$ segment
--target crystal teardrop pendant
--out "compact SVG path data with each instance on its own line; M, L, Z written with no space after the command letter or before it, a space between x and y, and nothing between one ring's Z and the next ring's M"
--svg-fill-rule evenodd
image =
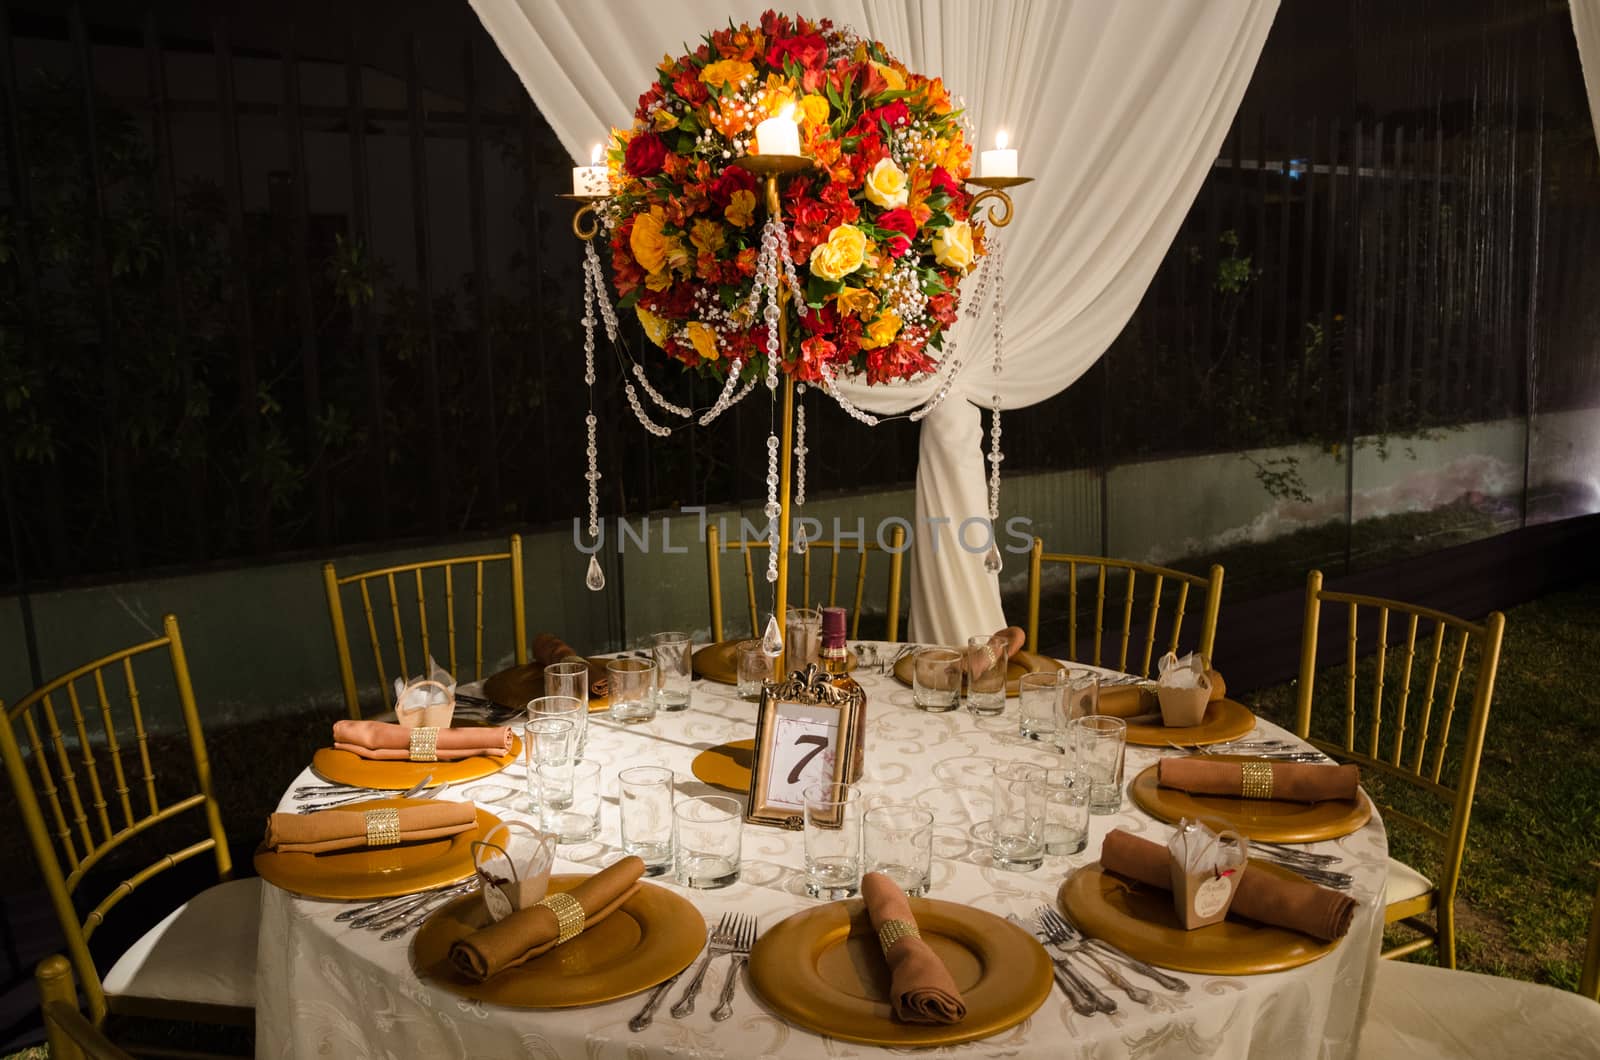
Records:
M586 587L592 591L601 591L605 586L605 578L601 567L598 561L597 555L590 555L585 581Z
M1003 562L997 546L992 544L990 549L985 558L984 565L986 572L993 574L997 574L1002 570Z
M797 526L794 539L792 545L792 550L794 554L803 555L809 551L809 543L803 526Z
M764 631L761 643L763 652L774 657L783 653L784 647L783 638L774 614L769 614L769 618Z

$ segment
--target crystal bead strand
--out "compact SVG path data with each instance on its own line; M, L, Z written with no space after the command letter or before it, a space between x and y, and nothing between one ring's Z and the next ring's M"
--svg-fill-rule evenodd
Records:
M913 422L919 422L933 412L948 396L963 366L962 359L957 355L957 342L953 335L946 341L946 355L949 359L949 365L939 387L926 403L911 412L908 417ZM972 298L967 304L980 310L986 297L991 270L990 254L980 262Z
M855 406L839 391L831 368L826 364L820 364L818 367L824 389L848 415L868 426L877 426L879 419Z
M992 246L990 256L993 260L994 280L993 336L994 346L992 369L994 388L991 405L990 449L989 512L992 535L999 518L1000 480L1000 465L1004 458L1001 446L1001 396L998 392L1001 372L1004 334L1003 253L1002 245L997 239ZM985 569L990 573L997 573L1002 569L1003 561L995 540L985 560Z
M701 426L706 426L719 416L747 393L749 388L737 397L733 396L738 385L739 377L744 363L741 359L735 358L732 362L722 390L710 410L701 416L697 422Z
M661 410L686 419L692 415L692 410L672 403L654 389L649 381L642 365L636 362L633 366L633 374L644 391Z
M767 489L767 502L764 509L768 522L768 535L769 550L766 580L774 584L778 578L781 505L778 500L779 474L779 440L775 432L767 438L768 458Z
M793 507L797 511L805 504L806 496L806 412L802 399L807 387L803 382L796 385L795 436L794 456L795 460L795 484ZM797 521L793 543L793 553L804 555L809 549L809 544L807 540L803 523Z
M586 437L588 520L587 530L591 541L597 547L590 555L584 582L591 591L601 591L605 585L604 573L598 561L599 519L598 482L602 478L598 469L597 418L594 411L593 389L595 380L594 354L595 350L595 303L597 290L602 305L609 305L598 272L598 260L591 242L586 242L585 279L585 310L583 315L585 363L584 380L588 389L589 409L585 419Z

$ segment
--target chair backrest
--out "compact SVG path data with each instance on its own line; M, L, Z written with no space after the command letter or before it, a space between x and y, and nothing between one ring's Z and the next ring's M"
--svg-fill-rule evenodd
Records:
M887 547L864 540L821 540L809 542L806 551L790 563L790 586L798 580L801 590L800 607L813 607L811 592L814 557L819 553L828 555L828 578L826 601L818 600L818 606L838 606L841 555L856 554L851 611L850 637L855 640L859 635L870 555L879 552L887 553L886 641L898 641L903 560L906 547L904 527L895 524ZM706 532L709 600L713 641L725 640L721 588L721 558L724 552L741 552L751 628L757 636L760 630L755 553L765 554L770 546L766 540L748 542L741 540L723 542L717 525L709 525Z
M1120 645L1114 668L1148 677L1156 656L1157 633L1164 603L1171 603L1170 636L1166 638L1162 650L1177 652L1190 605L1191 589L1203 590L1198 638L1193 649L1214 661L1214 645L1224 574L1222 566L1212 564L1207 577L1147 563L1084 555L1045 552L1042 540L1035 536L1030 554L1027 622L1028 650L1038 652L1043 568L1045 564L1066 565L1069 598L1067 658L1071 661L1086 661L1096 666L1113 666L1103 658L1106 600L1111 595L1115 610L1120 595L1120 628L1113 626L1113 636L1120 636ZM1095 573L1095 593L1093 654L1088 660L1078 658L1079 577L1092 569ZM1143 644L1139 645L1140 627L1135 624L1136 610L1143 618ZM1129 669L1130 651L1137 654L1138 667Z
M105 998L86 943L112 907L152 877L196 855L211 851L220 878L232 876L231 860L176 617L166 615L163 636L111 654L63 674L1 710L0 749L38 865L67 942L67 951L88 996L91 1017L97 1024L105 1014ZM192 792L173 798L173 777L163 770L161 794L145 719L148 711L135 674L135 662L150 663L167 655L195 772ZM149 864L119 883L81 921L72 897L88 872L118 847L155 826L196 808L203 813L204 837Z
M390 696L390 678L420 676L436 646L437 612L430 624L427 583L431 581L442 589L447 658L440 661L459 682L484 679L484 625L486 569L504 563L508 567L514 662L520 666L527 662L522 544L520 535L510 535L507 551L429 560L339 575L331 561L323 565L323 576L338 657L342 686L350 718L363 717L344 608L344 592L358 593L377 683L384 697ZM469 676L460 669L456 597L458 584L464 594L471 591L473 670ZM408 655L407 641L420 646L420 656ZM415 613L414 624L403 616ZM388 640L393 655L385 652ZM380 634L380 625L389 627Z
M132 1060L131 1055L118 1047L93 1023L86 1019L79 1010L77 993L70 964L62 955L50 955L37 966L35 977L40 996L41 1009L51 1060Z
M1436 610L1382 598L1325 590L1320 570L1308 574L1297 706L1297 734L1322 750L1397 781L1450 809L1447 830L1389 804L1381 807L1386 820L1402 820L1443 844L1442 871L1437 884L1441 903L1450 902L1456 892L1504 630L1504 615L1492 611L1482 623L1472 623ZM1325 604L1340 608L1345 624L1343 725L1332 724L1313 735L1312 722L1319 626ZM1372 693L1358 695L1358 646L1364 627L1375 650ZM1391 615L1400 620L1402 647L1391 654ZM1463 684L1471 685L1467 710L1459 709ZM1468 668L1469 650L1476 655L1474 667Z

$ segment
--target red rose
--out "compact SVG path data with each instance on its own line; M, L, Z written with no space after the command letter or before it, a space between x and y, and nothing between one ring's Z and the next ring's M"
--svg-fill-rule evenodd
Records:
M805 71L816 71L821 69L827 58L827 44L820 35L812 33L774 41L767 53L767 64L775 69L782 70L786 58L791 58Z
M729 165L709 188L709 198L720 207L726 207L731 200L733 193L740 190L754 191L756 187L756 178L753 173L740 167Z
M909 124L910 120L909 109L903 100L896 100L886 105L875 108L867 112L872 119L886 123L890 129L898 128Z
M935 191L941 191L952 196L956 196L961 188L947 169L940 167L934 167L931 172L929 179L930 188Z
M889 240L888 246L891 256L898 258L908 252L918 227L915 219L908 209L901 207L883 213L875 222L879 227L900 233Z
M805 316L800 318L803 328L814 335L828 335L833 333L837 326L839 318L834 304L830 301L820 309L813 308L809 309Z
M634 137L628 144L625 151L624 169L631 175L642 179L653 176L662 171L668 152L666 146L659 136L652 133L646 133Z

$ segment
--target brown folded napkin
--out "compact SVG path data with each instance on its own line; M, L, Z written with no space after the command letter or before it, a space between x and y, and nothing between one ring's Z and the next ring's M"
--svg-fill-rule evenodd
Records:
M579 655L576 651L554 634L542 633L535 637L532 646L533 661L542 671L543 667ZM596 698L608 695L609 682L606 660L590 660L579 657L577 661L586 662L589 668L589 695Z
M1267 762L1272 773L1271 799L1312 803L1323 801L1356 799L1359 782L1359 768L1353 765L1326 765L1286 762ZM1162 759L1158 764L1158 781L1161 786L1200 795L1243 797L1243 763L1197 756Z
M314 854L367 847L368 828L365 811L334 809L304 815L296 813L273 813L268 818L265 844L267 849L281 853L307 853ZM422 841L454 835L476 827L476 807L471 803L431 801L398 809L400 843Z
M1298 931L1326 941L1340 939L1348 932L1356 906L1353 898L1303 880L1287 880L1248 867L1242 874L1228 916L1243 917L1269 925ZM1170 851L1164 846L1117 829L1108 833L1102 845L1100 864L1103 869L1165 891L1171 891Z
M412 730L393 723L344 720L333 724L334 748L355 754L365 759L410 761L410 743ZM511 753L512 731L506 727L453 727L438 729L435 754L437 761L454 761L482 755L501 756Z
M920 937L904 935L892 944L884 955L891 971L890 999L896 1018L903 1022L949 1024L960 1022L966 1016L966 1005L948 970L942 961ZM863 875L861 890L873 928L877 932L888 921L915 923L906 894L883 873L871 872Z
M534 905L520 910L452 944L449 953L450 962L458 972L477 983L506 969L520 965L547 952L558 944L560 929L556 913L545 905ZM584 928L593 926L619 908L638 891L645 866L640 858L630 855L583 880L568 892L584 910Z

